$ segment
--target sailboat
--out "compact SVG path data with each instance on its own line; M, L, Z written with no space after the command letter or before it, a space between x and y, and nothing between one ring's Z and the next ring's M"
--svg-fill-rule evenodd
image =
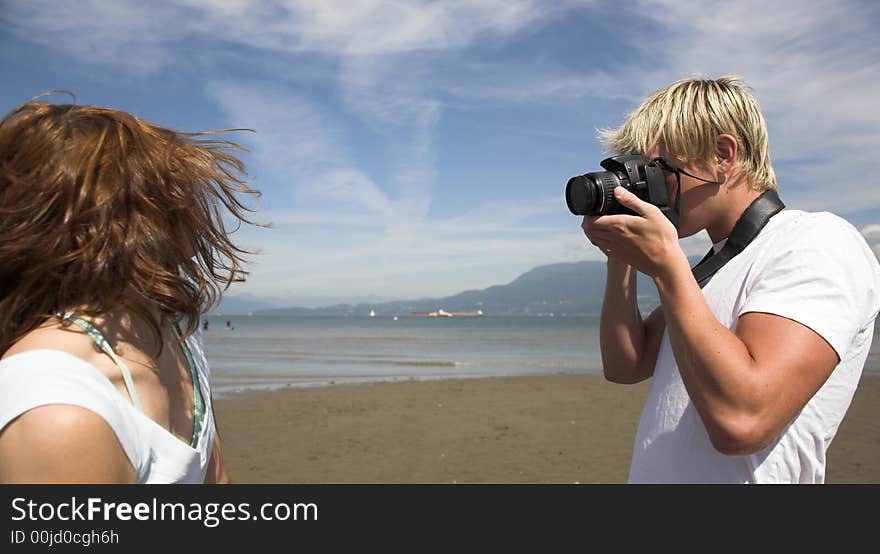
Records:
M369 316L371 317L375 317L376 315L375 310L373 309L371 309Z

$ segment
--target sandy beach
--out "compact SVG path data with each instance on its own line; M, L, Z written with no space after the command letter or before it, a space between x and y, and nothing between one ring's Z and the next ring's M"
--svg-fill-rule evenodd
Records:
M293 388L269 392L250 392L216 400L215 408L228 472L235 483L619 483L627 479L632 443L648 383L632 386L612 385L597 375L561 375L555 376L396 382L309 388ZM880 483L880 375L864 376L848 413L828 453L827 483Z

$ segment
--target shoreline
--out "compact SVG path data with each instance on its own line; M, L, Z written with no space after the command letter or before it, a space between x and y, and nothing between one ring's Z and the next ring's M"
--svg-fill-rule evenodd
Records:
M485 377L390 381L303 387L294 386L272 391L245 391L215 398L215 412L222 439L223 456L232 481L240 483L624 483L627 477L632 444L649 382L630 386L610 384L596 374L560 374L548 376ZM826 483L880 483L880 375L865 374L827 456Z
M597 372L563 372L553 373L508 375L504 374L494 375L462 375L440 376L416 376L377 378L352 378L342 377L326 380L264 384L243 385L235 388L228 386L212 387L213 396L215 400L237 398L243 395L258 393L273 393L291 390L308 389L317 389L341 387L355 387L374 384L427 383L442 382L451 380L476 381L483 380L553 377L566 376L602 376L601 369Z

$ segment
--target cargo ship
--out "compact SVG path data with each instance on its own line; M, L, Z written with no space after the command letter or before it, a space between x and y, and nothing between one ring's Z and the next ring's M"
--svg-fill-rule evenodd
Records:
M479 317L483 316L482 310L466 312L448 312L442 309L438 309L437 311L431 312L411 312L410 315L414 317L445 317L449 318L456 317Z

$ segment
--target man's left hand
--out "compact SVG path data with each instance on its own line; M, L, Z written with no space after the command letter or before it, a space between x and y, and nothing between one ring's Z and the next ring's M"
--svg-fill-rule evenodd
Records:
M616 258L652 277L673 266L676 259L684 256L678 241L678 233L675 227L663 214L657 206L643 201L635 195L618 185L614 192L616 200L623 206L636 212L639 216L623 215L586 216L582 227L589 240L611 258Z

